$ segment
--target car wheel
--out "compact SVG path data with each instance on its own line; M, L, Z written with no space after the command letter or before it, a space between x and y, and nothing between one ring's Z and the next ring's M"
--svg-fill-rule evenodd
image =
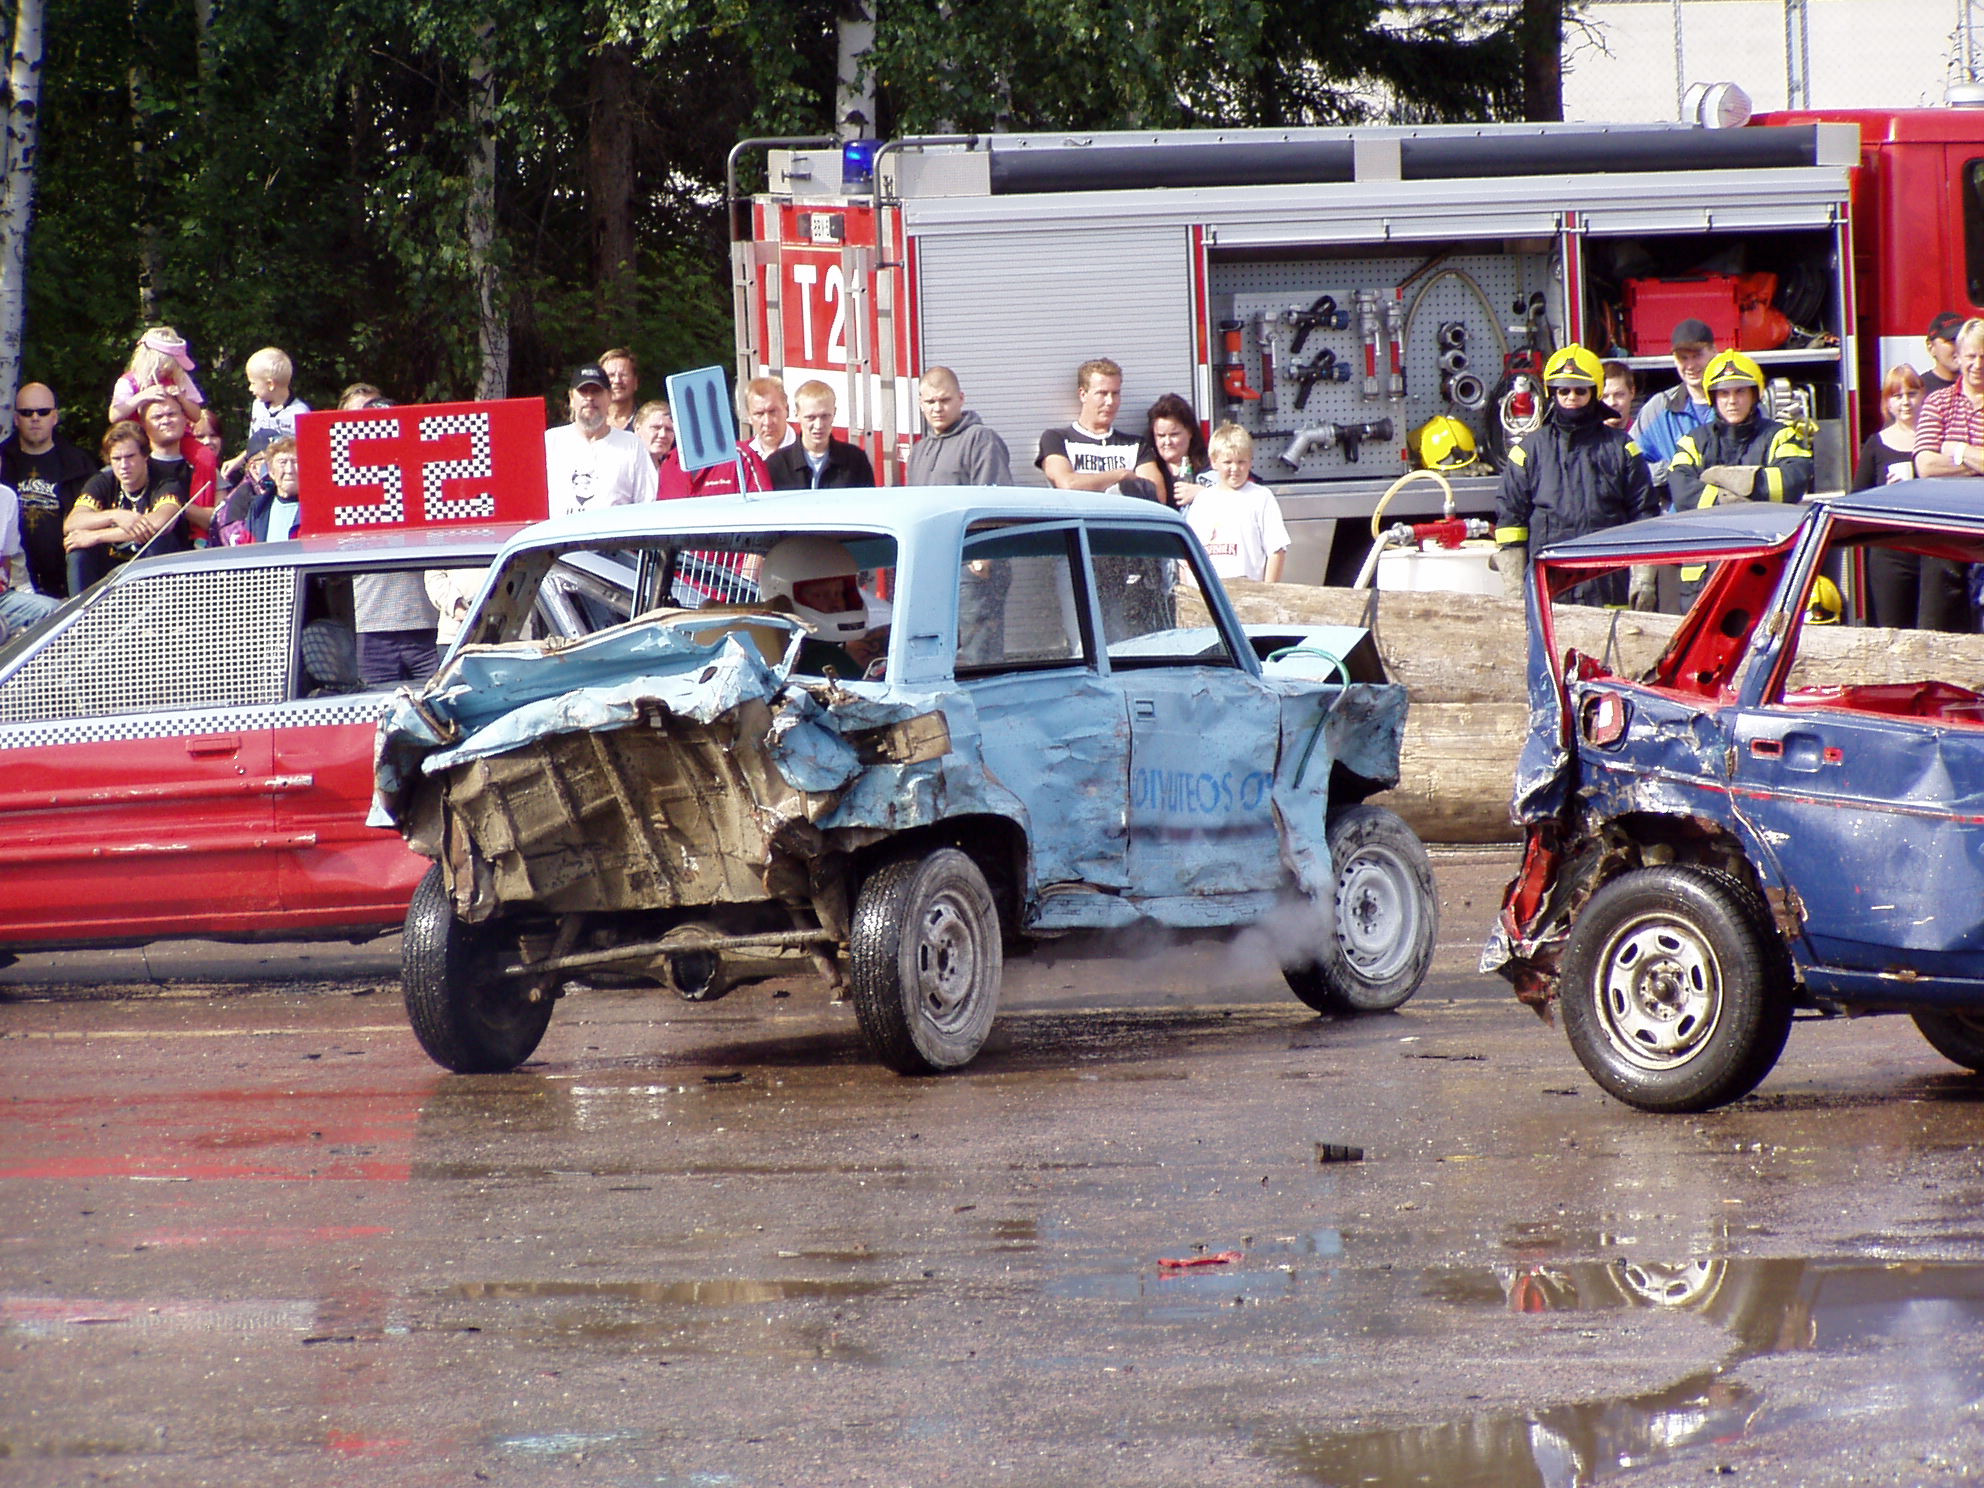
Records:
M1984 1017L1976 1014L1923 1012L1912 1015L1917 1027L1933 1048L1952 1062L1977 1072L1984 1072Z
M504 934L499 923L469 924L456 917L438 865L429 868L411 900L403 938L403 994L412 1029L423 1048L439 1065L459 1073L499 1072L516 1068L535 1051L551 1018L553 999L530 1000L525 980L500 976L500 968L519 953L515 938Z
M1664 866L1627 872L1600 888L1576 919L1564 948L1559 987L1567 1033L1577 1057L1598 1084L1621 1101L1650 1112L1689 1112L1710 1109L1746 1095L1767 1075L1783 1050L1792 1014L1789 962L1758 894L1730 875L1694 867Z
M878 1060L902 1074L916 1074L957 1068L971 1061L985 1041L996 1012L1003 967L998 912L979 867L964 853L947 847L920 858L902 858L887 864L868 878L856 898L849 939L852 998L863 1034Z
M1393 1011L1417 990L1429 968L1437 936L1438 906L1431 865L1425 848L1411 828L1392 811L1360 804L1331 815L1326 837L1335 876L1332 931L1315 960L1283 968L1285 979L1298 998L1321 1013Z

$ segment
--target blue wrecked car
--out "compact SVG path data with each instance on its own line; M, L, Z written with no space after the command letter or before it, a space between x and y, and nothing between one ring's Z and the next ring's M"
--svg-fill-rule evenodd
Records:
M1971 640L1840 626L1842 594L1866 593L1869 571L1984 562L1984 482L1920 479L1811 504L1739 503L1644 521L1555 545L1539 556L1528 601L1530 732L1521 755L1513 807L1526 847L1482 960L1541 1011L1559 1003L1573 1051L1600 1087L1646 1111L1700 1111L1754 1090L1781 1056L1795 1009L1835 1016L1906 1012L1938 1052L1969 1069L1984 1070L1984 703L1984 655ZM1622 641L1600 657L1557 648L1554 604L1591 577L1643 566L1675 568L1700 596L1654 653L1634 659ZM1623 616L1613 631L1640 631L1662 617Z
M1264 935L1296 996L1320 1011L1387 1010L1406 1001L1427 972L1438 914L1427 855L1408 825L1365 799L1395 783L1406 700L1359 629L1243 631L1185 522L1156 503L1005 488L782 493L614 508L531 527L501 554L460 641L424 690L401 695L380 727L374 815L433 861L405 922L404 992L413 1029L433 1059L453 1071L507 1070L533 1054L568 980L652 983L704 1002L749 981L810 970L851 1003L876 1058L904 1074L953 1069L976 1056L995 1018L1005 955L1064 937L1131 930ZM540 589L559 583L563 555L606 553L636 575L629 621L576 640L536 633Z

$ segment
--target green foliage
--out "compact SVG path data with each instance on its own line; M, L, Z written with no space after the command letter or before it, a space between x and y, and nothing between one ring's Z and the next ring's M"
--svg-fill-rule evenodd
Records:
M217 0L203 35L195 0L49 0L37 224L30 244L29 321L22 377L52 382L71 408L70 435L85 441L147 315L175 325L192 340L210 398L225 410L247 405L239 366L259 345L282 345L298 363L298 391L321 407L351 380L373 381L403 400L471 396L480 355L466 210L482 127L497 147L495 256L507 283L513 392L558 391L565 368L613 343L633 347L652 392L668 370L730 359L730 305L722 191L727 150L743 135L832 132L836 27L848 0ZM1391 29L1377 0L872 0L881 130L1150 128L1509 115L1521 88L1513 3L1413 7L1410 32ZM607 313L596 258L601 206L587 196L596 111L594 51L609 41L634 49L632 197L638 294L633 308ZM493 79L487 113L477 115L477 71Z

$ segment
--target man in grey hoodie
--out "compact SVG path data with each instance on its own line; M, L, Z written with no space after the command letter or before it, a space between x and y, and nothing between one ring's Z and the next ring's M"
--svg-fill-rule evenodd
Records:
M1013 485L1008 447L1000 436L963 405L961 389L953 370L937 365L925 371L919 381L919 400L928 432L910 449L905 482L910 485Z

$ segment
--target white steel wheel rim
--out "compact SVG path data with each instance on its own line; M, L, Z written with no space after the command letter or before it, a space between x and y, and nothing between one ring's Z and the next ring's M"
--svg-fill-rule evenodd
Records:
M1593 994L1600 1022L1610 1043L1625 1060L1646 1071L1667 1071L1685 1064L1698 1055L1716 1030L1723 999L1723 972L1713 950L1693 927L1664 915L1637 918L1614 933L1604 949Z
M1693 1258L1679 1263L1659 1263L1624 1261L1616 1263L1622 1285L1633 1296L1652 1306L1663 1307L1688 1307L1712 1296L1720 1287L1727 1263L1720 1259Z
M911 949L917 1010L930 1025L945 1033L955 1032L970 1019L985 973L985 958L970 906L962 896L947 891L930 900L920 916Z
M1366 982L1381 983L1398 975L1412 958L1416 938L1418 906L1408 866L1394 854L1366 847L1344 864L1338 876L1335 900L1337 937L1347 963Z

